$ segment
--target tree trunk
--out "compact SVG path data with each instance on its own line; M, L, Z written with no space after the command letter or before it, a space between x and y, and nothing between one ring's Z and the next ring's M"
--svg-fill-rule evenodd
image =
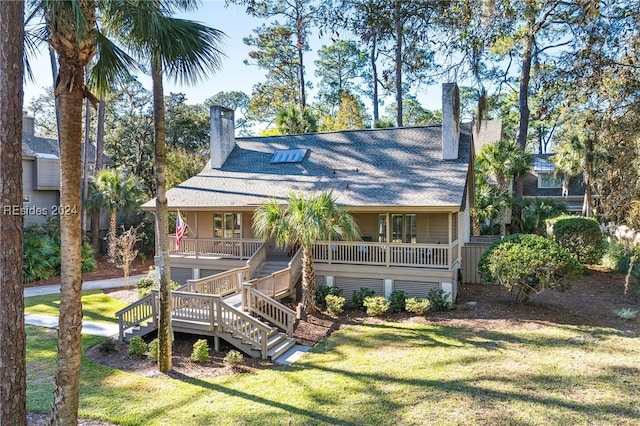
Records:
M304 38L304 19L302 16L298 16L296 20L297 44L297 48L299 69L300 91L300 99L301 111L304 111L306 104L305 88L304 67L303 60Z
M481 231L480 222L477 216L475 214L473 215L472 216L472 235L475 236L479 236L481 235Z
M22 242L23 216L19 214L7 214L3 211L0 215L0 323L0 354L0 425L26 425L26 364L23 287L22 282L23 247ZM24 1L5 1L0 3L0 58L0 82L0 156L0 203L3 209L14 206L22 207L22 155L23 63L23 29Z
M82 213L81 222L82 230L85 231L88 229L87 218L87 210L86 205L88 197L88 182L89 184L88 175L89 170L88 153L88 148L90 140L91 112L91 107L90 102L87 98L85 101L85 116L84 141L82 151L82 165L83 169L82 178ZM87 76L85 73L85 84L89 83Z
M585 193L583 203L582 212L583 216L590 218L593 214L592 205L592 175L594 159L594 141L589 134L585 139L584 145L585 153L583 177L585 185Z
M317 310L315 301L316 291L316 285L315 276L312 253L310 247L303 247L302 266L302 288L303 286L302 303L303 309L305 313L310 314Z
M374 129L379 118L378 91L378 77L376 60L377 58L377 39L375 33L371 40L370 56L370 60L372 75L372 93L373 115L373 119L371 125Z
M110 262L115 262L115 256L116 254L115 249L116 239L117 231L116 233L117 217L117 212L115 209L110 211L109 216L109 229L108 233L107 242L106 252Z
M160 292L158 337L159 341L158 358L158 367L161 372L169 372L172 368L172 340L171 317L171 281L168 236L168 207L166 195L166 180L165 175L166 153L166 141L164 103L162 73L162 66L158 60L152 60L153 99L154 111L155 145L156 222L156 237L157 243L156 272L159 282Z
M104 131L105 108L105 104L104 100L101 100L98 107L97 122L96 146L94 163L95 165L95 172L103 169L103 153ZM92 245L95 254L99 253L100 222L100 211L98 211L91 214L91 225Z
M395 52L395 77L396 95L397 115L396 117L397 127L403 127L403 99L402 76L402 52L403 32L401 16L401 4L400 0L396 0L394 8L394 19L396 39Z
M53 90L55 91L57 83L58 77L58 70L55 50L49 45L49 54L51 66L53 83ZM58 98L54 96L55 110L57 130L58 142L58 148L61 138L61 133L60 112Z
M81 269L81 167L82 115L84 66L78 63L78 59L60 54L60 62L59 84L64 86L57 88L61 117L60 163L60 203L62 210L74 213L60 215L61 231L61 280L57 362L57 371L52 408L52 424L61 425L77 424L79 389L82 317L81 292L82 288Z
M519 122L517 135L516 139L518 144L523 151L526 151L530 113L528 101L528 92L530 81L530 75L533 55L532 51L535 40L534 37L535 13L530 9L527 14L528 25L528 29L523 48L522 57L522 62L519 86ZM531 0L527 0L527 10L533 7L528 5Z

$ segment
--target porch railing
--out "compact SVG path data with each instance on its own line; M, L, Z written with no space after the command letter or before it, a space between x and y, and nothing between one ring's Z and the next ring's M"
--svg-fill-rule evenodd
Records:
M234 258L243 260L248 259L263 245L263 240L239 240L227 239L205 238L183 238L180 243L180 248L176 250L175 243L175 235L170 235L169 240L170 254L177 255L200 257L221 257Z
M246 266L241 268L237 268L224 272L199 279L193 279L187 280L187 284L179 290L189 292L225 296L240 291L242 282L246 281L249 277L249 267Z
M405 266L439 268L449 268L452 262L457 258L458 242L456 241L451 244L391 244L359 241L355 242L337 241L339 242L319 242L314 245L313 250L314 262L333 264L364 264L386 266Z

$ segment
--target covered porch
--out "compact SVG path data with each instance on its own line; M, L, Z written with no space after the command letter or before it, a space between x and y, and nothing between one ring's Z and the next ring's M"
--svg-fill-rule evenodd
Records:
M361 241L318 241L313 247L314 261L319 264L334 265L359 265L383 267L405 267L450 270L458 263L460 255L458 236L463 233L457 211L412 212L392 211L382 213L378 211L350 212L360 227ZM182 214L190 225L189 231L176 248L175 235L170 236L170 254L174 266L202 264L203 268L213 268L217 262L222 266L245 261L253 256L264 242L255 238L251 225L252 211L217 211L190 211Z

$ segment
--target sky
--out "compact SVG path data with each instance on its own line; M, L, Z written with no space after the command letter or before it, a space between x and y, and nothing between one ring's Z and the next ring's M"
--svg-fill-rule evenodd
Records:
M172 93L185 93L188 104L202 103L208 98L221 91L242 91L250 95L254 84L264 80L264 71L254 66L245 65L243 61L248 58L250 48L242 42L243 37L250 35L253 29L264 23L269 24L272 20L259 19L246 15L244 7L235 5L225 6L224 0L204 0L197 11L178 16L200 22L224 32L227 36L222 48L226 55L222 62L222 69L193 86L177 85L165 78L165 95ZM26 108L32 99L38 96L52 84L50 59L47 50L43 49L42 53L36 58L31 58L35 82L26 82L24 102ZM324 44L329 44L326 39L321 41L317 35L311 35L309 40L311 51L305 53L304 64L305 62L306 79L316 81L313 62L316 58L316 52ZM418 97L425 107L432 109L440 109L440 98L438 88L434 87ZM139 74L138 78L147 89L151 90L151 77ZM307 97L312 98L316 95L312 89Z

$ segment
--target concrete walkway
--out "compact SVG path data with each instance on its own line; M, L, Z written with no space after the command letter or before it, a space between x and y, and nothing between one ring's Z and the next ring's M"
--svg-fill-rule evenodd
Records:
M82 333L85 334L109 337L118 335L119 330L117 324L101 322L87 321L83 321ZM58 317L45 315L27 313L25 316L25 324L55 329L58 329ZM82 289L84 290L105 289L120 288L124 287L124 278L116 278L83 282ZM40 295L55 294L60 293L60 284L35 287L24 288L24 298ZM142 275L136 275L129 278L130 285L133 285L138 279L146 277L146 273Z

